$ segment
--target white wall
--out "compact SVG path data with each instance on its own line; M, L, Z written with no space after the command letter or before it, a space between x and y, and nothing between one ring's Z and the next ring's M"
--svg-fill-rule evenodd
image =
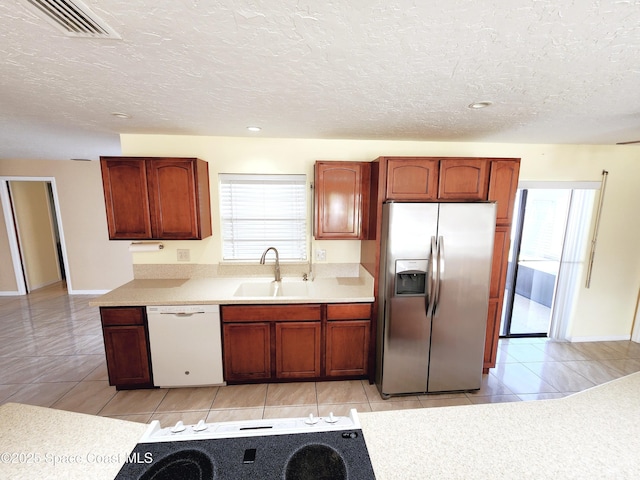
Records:
M422 142L245 138L145 135L121 135L122 155L193 156L209 161L214 236L198 242L165 242L165 250L155 253L138 253L133 256L134 263L176 263L176 248L190 248L192 263L219 263L220 254L217 173L305 173L310 180L313 176L313 165L316 160L341 160L370 161L381 155L518 157L522 158L520 180L563 181L600 181L603 168L609 171L608 186L602 214L599 240L590 289L582 288L578 295L576 314L570 325L570 337L609 338L629 338L640 279L640 221L635 209L640 203L640 190L635 185L640 178L640 149L636 146L593 146ZM314 248L327 249L327 262L359 262L359 242L355 241L314 242Z

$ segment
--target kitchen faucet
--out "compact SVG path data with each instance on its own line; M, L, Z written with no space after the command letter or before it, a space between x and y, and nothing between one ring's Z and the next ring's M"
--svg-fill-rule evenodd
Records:
M275 281L280 283L281 279L280 268L279 259L279 255L277 249L274 247L268 247L263 253L260 260L260 264L264 265L265 263L265 257L269 250L273 250L274 251L276 256L275 261Z

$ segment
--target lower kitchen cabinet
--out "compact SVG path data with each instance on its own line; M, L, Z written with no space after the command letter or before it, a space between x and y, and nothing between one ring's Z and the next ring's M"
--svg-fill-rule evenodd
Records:
M370 321L363 320L327 322L326 345L326 376L363 376L367 374Z
M270 323L236 323L223 325L224 364L225 380L230 381L267 380L271 378L271 357L270 348L271 342Z
M325 347L326 369L326 375L330 377L357 376L365 376L368 372L368 360L370 344L370 331L371 303L358 303L354 304L327 304L326 342Z
M109 383L118 389L153 388L145 308L141 307L101 307L100 311L102 324Z
M227 383L240 383L261 381L314 380L336 378L365 378L368 372L368 356L370 349L370 326L371 304L321 304L280 305L232 305L222 306L224 374Z
M321 357L321 322L276 322L275 327L276 336L275 341L276 378L283 379L297 379L319 377L321 373L320 365Z

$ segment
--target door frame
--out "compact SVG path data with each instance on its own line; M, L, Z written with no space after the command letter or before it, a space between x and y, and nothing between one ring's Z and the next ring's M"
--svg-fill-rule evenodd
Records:
M69 265L65 238L63 229L61 213L59 205L59 198L57 190L56 181L54 177L0 176L0 202L2 205L9 245L17 288L16 292L0 292L0 295L27 295L24 274L22 268L22 260L20 255L19 244L12 206L10 200L8 184L12 181L27 181L50 182L53 195L53 207L55 211L57 224L60 240L63 264L66 278L67 290L69 292L73 291L71 280L71 272Z

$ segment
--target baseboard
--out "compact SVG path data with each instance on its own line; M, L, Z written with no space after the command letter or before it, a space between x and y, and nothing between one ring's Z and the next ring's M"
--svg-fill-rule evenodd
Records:
M112 290L69 290L68 293L70 295L102 295L107 293Z
M21 294L17 291L0 291L0 296L20 296Z
M567 341L574 343L589 342L615 341L627 341L631 340L631 335L618 335L616 336L599 336L577 337L568 337Z

